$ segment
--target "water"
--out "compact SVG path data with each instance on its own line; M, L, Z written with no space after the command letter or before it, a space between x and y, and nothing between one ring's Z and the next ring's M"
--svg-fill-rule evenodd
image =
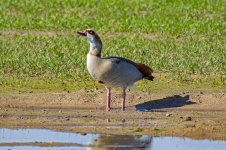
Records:
M99 137L99 135L97 134L88 134L85 136L80 135L82 134L64 132L60 132L51 130L43 129L0 129L0 143L10 143L17 142L21 143L30 142L51 142L70 143L79 143L83 145L87 145L91 142Z
M43 129L0 129L0 150L23 150L27 149L38 150L68 150L87 149L92 150L111 149L137 149L141 148L149 150L211 150L226 150L226 141L200 140L195 140L187 138L171 137L153 137L142 135L144 136L124 135L116 135L88 134L84 135L77 133L62 132L58 131Z

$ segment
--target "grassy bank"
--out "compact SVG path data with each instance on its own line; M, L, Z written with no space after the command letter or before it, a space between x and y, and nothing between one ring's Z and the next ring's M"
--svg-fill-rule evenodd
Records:
M208 83L210 87L225 87L226 69L226 28L225 15L226 5L223 0L213 1L202 0L198 1L132 1L128 2L122 1L72 1L68 0L46 1L6 1L0 1L0 72L1 70L0 82L2 86L10 87L14 84L23 87L35 87L37 83L41 82L49 88L56 86L68 81L76 83L74 87L79 83L87 83L91 86L93 83L86 69L86 54L88 50L88 43L83 39L75 35L76 30L87 28L92 28L96 30L102 38L104 45L103 56L114 55L125 57L136 61L145 63L152 67L156 72L156 76L161 78L155 82L161 84L161 81L175 83L179 82L185 84L199 84L204 86ZM34 85L27 86L27 82L32 84L34 79ZM86 87L88 84L84 84L79 87Z

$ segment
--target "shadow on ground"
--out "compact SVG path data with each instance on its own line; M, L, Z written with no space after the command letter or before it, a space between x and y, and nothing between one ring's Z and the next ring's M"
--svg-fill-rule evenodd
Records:
M136 110L143 111L154 111L160 109L168 108L181 107L185 105L196 104L193 102L189 101L189 95L183 96L177 95L173 95L175 96L168 97L161 99L153 100L146 102L145 102L141 104L135 105Z

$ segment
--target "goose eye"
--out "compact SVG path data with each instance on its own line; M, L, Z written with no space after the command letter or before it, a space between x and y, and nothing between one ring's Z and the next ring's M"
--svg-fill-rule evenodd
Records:
M95 33L92 31L88 31L88 33L92 35L93 34Z

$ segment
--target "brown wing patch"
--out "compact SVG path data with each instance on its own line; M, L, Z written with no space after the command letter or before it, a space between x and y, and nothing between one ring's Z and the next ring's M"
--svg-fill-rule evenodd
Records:
M145 75L143 76L148 76L152 74L153 73L153 69L152 69L146 65L141 63L138 63L137 65L137 69Z
M154 77L152 76L153 70L153 69L146 65L141 63L137 63L136 67L137 67L138 70L142 73L144 78L149 80L153 81Z

